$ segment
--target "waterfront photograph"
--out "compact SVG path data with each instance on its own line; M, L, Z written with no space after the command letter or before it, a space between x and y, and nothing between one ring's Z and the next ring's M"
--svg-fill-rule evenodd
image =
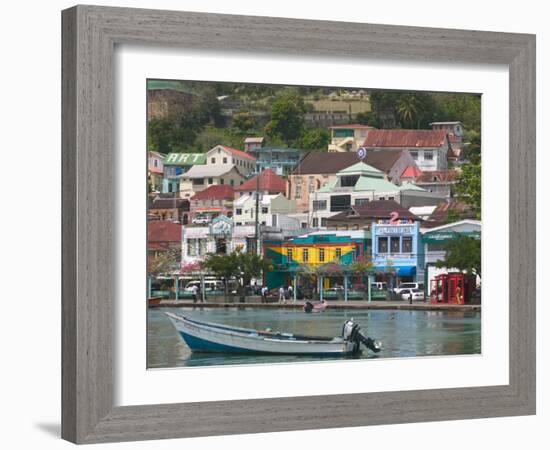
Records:
M147 273L145 303L147 310L147 365L149 369L347 360L481 354L481 98L479 94L381 90L353 87L294 86L178 80L148 79L147 88L146 194L147 198Z

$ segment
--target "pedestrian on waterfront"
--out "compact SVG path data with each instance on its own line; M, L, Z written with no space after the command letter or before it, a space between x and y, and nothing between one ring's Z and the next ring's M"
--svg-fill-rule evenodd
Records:
M279 289L279 303L286 303L285 295L285 291L284 286L281 286Z
M193 285L192 288L193 303L197 303L198 297L198 287L197 285Z
M292 301L293 299L293 287L290 285L289 285L287 290L289 299L290 300Z
M268 288L266 286L262 286L261 291L261 302L263 303L267 303L267 296Z
M412 306L413 296L412 289L409 294L409 304L411 304Z

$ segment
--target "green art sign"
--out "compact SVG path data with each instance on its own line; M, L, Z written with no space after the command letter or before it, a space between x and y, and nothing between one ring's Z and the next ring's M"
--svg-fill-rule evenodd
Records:
M448 231L436 231L432 232L425 233L422 239L424 243L441 243L450 240L454 239L458 235L473 237L477 239L481 239L481 232L477 231L460 232Z
M200 153L169 153L165 158L163 164L168 166L173 165L202 165L206 164L206 154Z

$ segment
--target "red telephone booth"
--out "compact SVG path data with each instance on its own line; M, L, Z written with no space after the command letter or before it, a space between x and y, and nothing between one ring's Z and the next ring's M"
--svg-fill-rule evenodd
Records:
M476 286L476 279L475 275L467 275L460 272L451 272L438 275L431 281L430 292L430 303L434 304L439 303L460 304L469 303L470 301L471 295Z

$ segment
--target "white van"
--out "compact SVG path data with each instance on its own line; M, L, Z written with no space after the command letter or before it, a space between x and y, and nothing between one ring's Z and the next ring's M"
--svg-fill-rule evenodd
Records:
M371 289L378 290L383 290L387 289L387 283L385 282L371 282Z
M417 289L423 291L424 289L424 285L423 283L409 282L405 282L407 283L402 283L397 286L399 287L394 288L394 292L397 294L401 294L402 291L406 289Z
M224 291L224 286L222 280L204 280L204 288L205 292L218 291ZM193 280L189 281L185 287L184 291L190 295L192 294L193 287L196 286L201 289L201 280Z

